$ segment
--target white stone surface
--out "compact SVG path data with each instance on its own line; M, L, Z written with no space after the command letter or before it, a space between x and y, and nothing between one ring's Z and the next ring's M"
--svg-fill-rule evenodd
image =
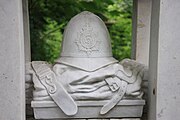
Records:
M149 48L150 34L150 30L151 12L151 4L152 0L134 0L133 19L133 31L132 48L132 58L133 58L138 62L139 62L148 66L149 58Z
M68 119L77 118L100 118L98 119L103 118L137 118L141 117L143 108L143 105L146 103L144 102L146 101L137 99L135 100L123 100L118 103L115 108L104 115L100 115L99 112L101 108L107 101L77 101L77 102L79 108L79 110L77 114L73 116L69 116L65 115L62 111L54 102L50 101L33 101L32 104L33 109L34 107L35 118L38 119L47 119L64 118Z
M151 8L152 0L134 0L133 3L133 27L132 36L133 34L132 41L132 58L136 60L136 61L146 65L148 69L149 59L149 53L150 35L150 31L151 13ZM145 94L143 96L146 101L148 101L148 81L148 70L146 73L146 77L144 77L143 82L143 83L142 87ZM147 118L147 105L145 105L145 107L143 117L144 117L143 120L146 120Z
M23 6L23 18L24 32L24 44L25 48L24 46L25 54L25 63L27 63L31 61L31 51L30 46L31 48L30 43L30 34L29 21L29 17L28 4L28 0L22 0Z
M180 15L180 4L179 0L169 1L171 0L153 0L152 9L151 43L150 52L150 81L149 79L150 84L149 88L150 88L149 93L150 97L149 108L150 106L149 113L149 118L148 120L179 120L180 118L180 82L180 23L179 25L180 18L179 13Z
M45 108L46 103L43 103L43 101L54 101L62 110L66 115L71 116L73 115L78 118L85 118L81 112L92 110L91 117L96 116L100 113L100 115L105 114L113 109L118 102L123 98L128 99L136 98L141 99L142 95L141 86L141 82L143 74L144 66L132 60L126 59L121 62L121 64L116 63L102 68L93 72L89 72L70 67L70 66L59 64L55 64L52 69L48 63L41 61L36 61L32 62L32 66L35 73L33 73L34 91L34 96L33 106L32 106L36 111L41 110L38 112L34 112L36 116L40 116L36 118L41 118L41 116L48 118L48 116L51 117L50 113L52 113L52 117L56 113L57 109L53 110ZM78 100L83 101L97 101L86 108L80 110L82 111L76 114L77 109L76 105L77 104L73 102ZM97 112L98 109L93 110L95 103L99 101L104 104L100 111ZM137 108L131 112L129 111L128 115L132 116L134 112L141 111L141 108ZM43 106L43 107L36 109L39 104ZM110 114L115 117L119 117L115 114ZM59 113L59 117L63 117L63 115ZM70 110L76 111L71 114ZM39 101L42 102L38 104L34 104ZM107 105L108 109L105 109L105 113L103 108L106 108ZM107 102L102 102L103 100L107 100ZM41 113L42 111L46 111L46 113ZM124 108L120 107L116 110ZM109 76L114 76L113 79ZM66 71L62 73L63 69ZM100 89L104 87L107 89ZM108 72L108 78L106 77ZM123 79L121 81L119 77ZM136 117L139 117L138 113ZM115 76L118 76L117 79ZM127 111L129 110L124 110Z
M31 102L33 98L33 97L32 93L34 88L33 87L33 83L31 79L31 75L28 72L28 71L30 68L30 64L29 64L31 60L31 56L30 43L30 39L29 22L29 17L28 4L28 0L22 0L23 8L23 17L24 33L24 42L25 58L25 74L26 72L25 79L26 77L25 84L25 88L26 104L26 119L29 120L29 116L33 116L33 111L30 104L31 104Z
M22 4L22 0L1 0L0 3L0 92L0 120L25 120L25 87L24 89L25 84L24 61L25 61L24 56L24 46L23 25Z

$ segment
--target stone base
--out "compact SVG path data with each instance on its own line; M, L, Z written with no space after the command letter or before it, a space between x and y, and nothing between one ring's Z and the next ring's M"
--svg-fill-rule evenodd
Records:
M102 107L106 102L107 101L77 101L78 109L78 110L77 114L73 116L69 116L65 115L57 105L52 101L32 101L31 106L33 107L34 111L34 115L36 119L50 119L65 118L69 118L67 119L74 118L139 118L142 116L143 106L145 105L145 101L143 100L135 99L137 100L122 100L111 110L106 114L105 115L101 115L99 114Z

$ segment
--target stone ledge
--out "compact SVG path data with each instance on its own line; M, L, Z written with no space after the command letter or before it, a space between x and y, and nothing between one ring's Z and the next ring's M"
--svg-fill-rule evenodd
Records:
M34 110L34 115L36 119L51 119L66 118L70 119L71 118L140 118L142 115L143 107L145 104L145 100L139 99L141 100L135 99L137 100L123 100L118 103L113 109L106 114L104 115L100 115L99 113L102 107L106 102L107 101L77 101L78 109L78 111L76 115L72 116L66 116L56 104L52 101L32 101L31 104Z

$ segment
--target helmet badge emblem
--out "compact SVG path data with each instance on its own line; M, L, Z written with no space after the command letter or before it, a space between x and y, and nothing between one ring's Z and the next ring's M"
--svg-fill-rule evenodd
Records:
M97 35L98 34L94 32L92 27L90 25L88 21L87 21L85 25L84 25L80 31L81 32L78 32L76 41L75 42L77 45L80 51L86 52L89 57L93 51L99 51L99 47L101 42L102 41L98 40Z

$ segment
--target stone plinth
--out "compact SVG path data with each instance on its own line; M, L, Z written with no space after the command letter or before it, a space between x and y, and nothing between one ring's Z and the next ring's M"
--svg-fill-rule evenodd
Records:
M104 115L100 115L99 113L102 107L106 102L107 101L79 101L77 102L78 108L78 112L77 114L73 116L69 116L65 115L57 105L52 101L32 101L31 105L34 109L34 115L36 119L48 119L67 118L107 118L132 118L140 118L142 115L143 107L145 103L145 101L141 99L142 100L135 99L137 100L123 100L118 103L115 108L114 108L106 114Z

